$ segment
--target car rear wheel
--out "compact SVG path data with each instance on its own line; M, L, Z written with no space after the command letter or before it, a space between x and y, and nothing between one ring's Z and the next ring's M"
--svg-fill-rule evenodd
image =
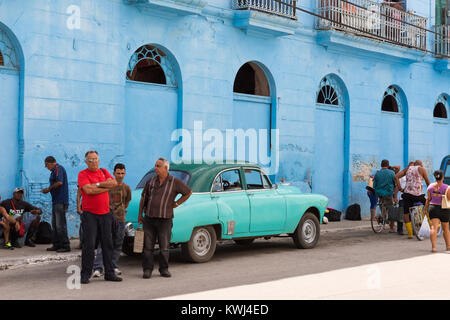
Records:
M190 240L186 243L183 243L181 247L183 257L188 261L192 262L201 263L206 262L210 260L214 254L216 248L217 240L217 236L214 228L210 226L204 227L198 227L193 230Z
M319 239L320 233L320 224L318 218L314 214L310 212L306 212L302 217L293 235L293 241L297 248L308 249L315 247Z

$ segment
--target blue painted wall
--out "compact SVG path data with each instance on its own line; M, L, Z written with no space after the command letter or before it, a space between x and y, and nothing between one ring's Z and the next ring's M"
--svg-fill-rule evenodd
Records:
M363 215L368 215L368 201L364 188L369 174L378 168L382 158L392 157L393 164L404 165L407 160L421 158L430 171L435 168L443 154L450 153L448 120L437 122L433 117L433 108L439 96L450 93L450 72L435 70L435 58L407 49L337 32L325 33L314 30L315 17L298 12L300 24L293 34L281 37L249 33L233 26L233 11L229 0L209 0L198 15L174 15L158 8L119 0L39 0L0 1L0 27L17 37L16 50L23 53L18 79L20 87L9 87L0 81L1 96L10 98L1 104L2 111L14 116L7 108L18 104L17 132L11 132L7 140L1 140L3 151L9 143L14 142L9 151L16 165L0 158L2 171L17 174L22 166L18 183L25 187L28 200L44 208L46 220L50 218L50 196L38 192L47 185L49 173L44 167L43 159L52 154L67 169L71 187L71 202L68 221L71 236L76 236L79 220L74 206L77 173L84 168L84 153L90 149L98 149L102 166L111 170L116 162L123 161L129 166L126 181L133 187L159 156L170 157L172 142L166 139L171 128L184 128L193 133L194 121L203 121L203 128L231 129L236 115L233 86L237 71L245 62L256 61L267 69L274 94L272 98L272 128L279 129L280 166L276 179L284 178L306 192L315 191L330 195L330 205L342 210L348 204L357 202L362 205ZM165 49L175 60L177 88L170 88L130 83L126 78L128 63L135 50L144 44L153 44ZM347 95L345 115L341 113L337 122L332 121L333 115L318 107L316 102L321 79L330 74L338 76ZM404 93L405 109L390 122L381 110L383 94L391 84L397 86ZM408 8L432 19L434 6L415 0L408 2ZM337 182L316 184L316 172L330 173ZM0 195L5 198L13 187L9 181L0 185ZM69 9L72 4L79 7L80 29L71 23L77 12ZM335 154L342 158L335 165L322 159ZM313 10L316 2L304 0L300 6ZM10 76L13 71L0 68L0 79ZM442 143L435 141L437 135L447 137ZM328 137L345 141L329 143ZM247 110L242 110L243 117L250 116ZM23 133L23 146L17 141Z

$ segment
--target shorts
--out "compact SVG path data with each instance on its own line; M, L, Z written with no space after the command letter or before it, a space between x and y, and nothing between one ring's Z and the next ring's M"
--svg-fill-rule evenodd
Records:
M374 192L368 191L367 194L369 198L370 202L370 209L375 209L377 204L377 199L378 201L376 194Z
M389 196L380 196L380 200L384 207L390 209L388 208L392 208L394 205L393 200L393 196L391 195Z
M415 206L415 202L416 203L426 204L424 203L426 202L425 195L416 196L408 193L403 193L402 197L404 201L404 205L403 206L404 210L404 214L409 214L409 209L414 206Z
M450 221L450 209L442 209L440 205L430 205L429 209L429 213L430 219L438 219L442 222L447 223Z

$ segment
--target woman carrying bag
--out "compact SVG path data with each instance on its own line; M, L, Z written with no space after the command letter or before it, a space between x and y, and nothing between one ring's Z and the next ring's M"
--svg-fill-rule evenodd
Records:
M449 186L443 183L444 177L444 172L441 170L436 170L433 174L437 182L429 185L427 192L428 194L425 206L425 212L428 212L432 223L430 233L430 238L432 246L432 251L433 253L437 252L436 246L437 232L439 224L440 222L442 225L443 233L446 245L446 250L450 252L450 233L449 229L450 213L450 209L448 205L450 202L450 190Z

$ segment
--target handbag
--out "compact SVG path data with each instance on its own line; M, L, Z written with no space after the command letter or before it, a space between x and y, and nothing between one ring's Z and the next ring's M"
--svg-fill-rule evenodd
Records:
M392 221L403 222L404 210L404 208L399 206L395 206L395 207L390 208L388 212L388 220Z
M142 228L137 228L135 231L134 243L133 248L133 252L136 253L141 253L143 252L144 242L144 232Z
M448 187L446 191L442 197L442 201L441 206L442 209L450 209L450 202L447 198L447 194L449 190L450 187Z

